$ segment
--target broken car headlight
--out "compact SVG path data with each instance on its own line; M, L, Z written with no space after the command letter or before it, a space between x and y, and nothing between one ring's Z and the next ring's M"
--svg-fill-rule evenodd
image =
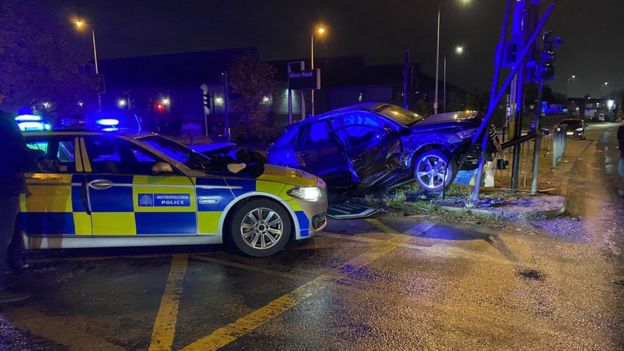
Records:
M471 129L459 132L456 135L462 140L470 138L476 133L477 129L475 128L473 129Z
M322 192L320 188L316 187L299 187L289 190L287 195L307 201L312 202L317 202L322 196Z

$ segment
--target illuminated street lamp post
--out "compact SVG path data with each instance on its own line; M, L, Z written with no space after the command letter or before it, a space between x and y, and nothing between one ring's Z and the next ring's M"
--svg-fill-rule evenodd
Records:
M314 70L314 39L317 34L319 37L323 37L326 33L327 32L327 28L323 25L318 25L313 31L311 35L311 70ZM311 115L314 116L315 114L315 91L314 87L311 91Z
M434 93L435 98L434 103L434 114L438 114L439 98L439 72L440 50L440 40L441 18L441 3L438 7L437 20L437 33L436 66L435 91ZM472 0L458 0L464 5L468 5Z
M569 95L568 91L569 85L572 80L576 79L577 76L574 74L573 74L567 79L566 84L566 97L569 97Z
M443 111L446 112L447 92L447 58L445 54L444 58L443 75L443 82L444 80L443 89L444 89L443 94ZM459 56L463 54L465 48L461 45L459 45L455 47L455 54Z
M605 95L608 94L608 89L609 83L610 82L607 81L603 82L601 86L601 90L600 93L603 94L603 89Z
M95 71L98 82L98 111L101 112L102 110L102 102L100 82L98 58L97 53L96 39L95 32L93 27L91 27L91 31L93 50ZM78 31L82 31L89 26L84 19L76 18L73 21L75 27Z

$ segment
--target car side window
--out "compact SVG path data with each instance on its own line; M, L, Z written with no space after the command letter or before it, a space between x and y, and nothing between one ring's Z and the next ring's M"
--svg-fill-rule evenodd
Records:
M36 139L28 138L26 141L26 145L32 158L33 158L37 167L31 171L45 173L76 173L75 164L74 151L75 143L73 137L66 137L62 138L54 137Z
M323 120L307 125L303 131L302 135L300 137L300 144L314 144L332 142L334 141L330 138L330 134L329 126L326 121Z
M385 137L386 133L380 120L376 118L369 113L361 111L348 113L334 119L335 132L337 136L346 147L350 150L370 148L374 146Z
M128 141L112 137L88 137L85 141L87 152L93 173L99 173L126 174L153 175L152 167L160 160L146 151Z

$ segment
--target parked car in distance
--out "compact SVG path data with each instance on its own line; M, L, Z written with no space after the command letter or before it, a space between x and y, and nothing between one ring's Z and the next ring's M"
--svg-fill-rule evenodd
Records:
M585 140L585 122L581 119L565 119L560 122L560 126L565 126L567 131L566 132L567 136L581 139Z
M415 180L425 192L438 192L451 182L456 175L459 161L465 156L464 167L474 169L478 161L478 150L472 155L467 155L471 141L481 122L483 116L475 111L451 112L424 117L395 105L384 103L363 103L335 110L309 118L289 126L268 150L268 163L302 169L323 178L332 191L377 188L387 188Z

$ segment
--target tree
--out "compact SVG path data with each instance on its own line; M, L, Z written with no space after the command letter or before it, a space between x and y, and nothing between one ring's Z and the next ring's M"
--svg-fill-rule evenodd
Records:
M0 5L0 83L5 95L5 108L15 110L23 106L37 106L46 100L52 103L58 116L71 114L79 108L77 102L94 103L96 94L95 85L95 77L86 73L83 65L89 60L89 41L75 33L69 19L47 7L44 3L36 0L1 0Z
M242 137L259 141L264 141L272 136L274 128L268 119L271 104L271 100L276 82L275 80L276 72L275 68L270 64L262 62L257 55L251 54L245 54L235 59L229 70L229 82L231 87L231 91L236 97L231 100L231 105L234 111L243 117L246 122L244 126L239 126L239 131L242 131Z

